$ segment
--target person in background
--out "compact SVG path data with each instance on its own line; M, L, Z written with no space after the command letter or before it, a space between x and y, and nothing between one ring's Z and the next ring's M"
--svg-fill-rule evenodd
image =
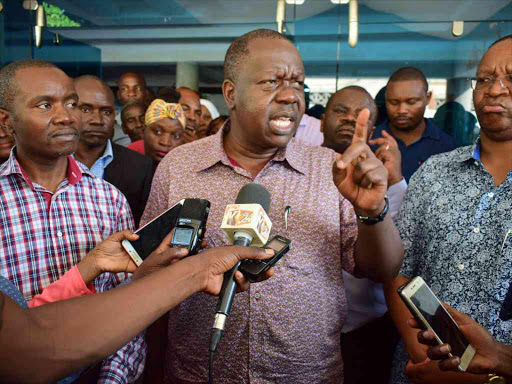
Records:
M177 89L180 95L179 103L182 107L185 113L187 119L185 131L183 137L185 143L189 143L198 139L198 133L199 127L202 111L201 112L200 95L198 92L186 87L181 87Z
M438 108L432 120L439 127L447 134L456 138L457 146L472 145L478 137L478 130L476 128L477 119L473 114L465 110L462 104L455 101L448 101Z
M145 105L139 102L128 102L124 107L121 112L121 119L123 132L129 136L132 143L139 140L143 139L143 134L145 122L145 113L146 109Z
M400 275L384 288L389 311L402 338L395 351L392 380L396 384L412 383L428 384L449 383L458 384L485 383L489 380L487 376L441 371L437 362L428 360L425 346L417 341L417 332L406 325L411 315L397 294L397 288L416 276L422 276L437 297L459 311L466 313L488 330L501 343L512 344L512 323L500 319L501 308L512 280L512 219L510 212L512 201L512 81L510 75L512 64L512 34L492 44L484 54L477 68L476 77L471 82L474 106L481 128L480 138L475 144L431 157L412 177L404 200L396 220L406 252Z
M54 382L70 374L93 364L117 350L135 335L142 331L160 316L196 292L203 292L213 295L219 295L224 274L241 259L264 259L272 256L273 251L252 247L235 247L213 248L193 256L184 258L188 250L170 248L170 235L138 268L131 278L133 282L100 295L92 295L53 303L32 309L27 309L23 297L9 281L0 275L0 382ZM113 235L92 250L84 260L94 254L101 258L107 253L124 252L125 258L129 258L121 247L122 239L134 240L138 237L127 230ZM234 276L241 290L247 290L250 286L239 272ZM271 277L274 271L269 271L263 279ZM105 243L111 243L106 250ZM65 382L71 382L69 376Z
M432 120L424 118L425 110L430 101L432 94L428 89L428 84L424 75L419 69L412 67L403 67L394 72L387 83L385 94L386 102L387 120L378 126L373 136L375 138L383 137L382 131L387 131L397 142L402 155L402 170L404 177L407 182L417 169L432 155L450 151L456 148L456 143L454 138L448 135L435 125Z
M94 175L107 181L119 189L127 199L137 226L143 213L150 190L153 173L152 162L147 158L124 147L110 142L114 129L114 96L110 88L100 79L94 76L86 75L73 80L79 99L78 108L82 115L82 122L80 126L80 135L78 147L75 153L75 158L87 167Z
M224 115L220 115L220 116L213 120L212 120L208 126L207 136L210 136L216 134L222 127L229 117L230 116Z
M116 122L113 140L114 143L127 147L131 142L129 136L123 132L122 128L121 113L122 107L131 102L138 102L144 104L147 100L148 95L145 78L142 74L131 72L127 72L122 74L119 80L118 85L117 98L121 106L120 108L116 108L116 117L115 122Z
M387 384L390 375L393 349L398 339L395 327L387 315L387 311L382 284L366 279L358 279L343 270L343 276L347 298L348 308L347 319L341 331L341 346L344 365L344 379L346 383L357 384ZM371 96L364 88L357 86L348 86L336 92L329 100L321 120L321 130L324 136L323 146L332 149L342 155L352 143L357 117L365 107L371 112L367 125L369 138L373 132L378 113L376 104ZM369 144L379 144L376 155L383 163L388 172L388 194L391 218L395 216L405 195L407 185L401 174L401 156L396 141L385 132L385 137L375 141L369 140Z
M160 99L155 99L146 112L145 118L144 139L131 144L128 148L152 158L153 162L153 171L160 161L166 156L168 152L184 143L184 132L186 121L185 114L180 104L168 103Z
M23 60L11 63L0 70L0 126L14 137L16 145L9 158L0 168L0 234L0 274L14 283L26 300L30 300L68 271L99 243L113 233L126 229L134 230L133 220L127 200L118 189L94 175L70 156L77 149L82 115L78 107L78 96L72 80L51 62L37 60ZM107 383L116 383L137 379L144 367L145 349L143 337L139 336L126 346L104 361L101 368L100 379ZM125 274L104 273L94 281L95 289L100 293L122 283Z
M321 123L320 119L313 117L304 112L304 114L300 122L294 137L303 141L308 142L314 145L321 146L324 141L323 133L321 132L320 127ZM305 86L305 110L307 111L309 107L309 93L310 95L309 87Z
M200 99L201 107L201 117L199 126L198 137L201 138L208 136L208 126L212 120L216 119L220 115L217 109L214 104L210 101L205 99Z

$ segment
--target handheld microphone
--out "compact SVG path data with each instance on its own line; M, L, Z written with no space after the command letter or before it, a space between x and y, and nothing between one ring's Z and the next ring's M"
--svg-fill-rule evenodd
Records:
M246 184L240 191L235 203L227 206L224 217L222 222L221 229L230 239L234 245L244 246L248 246L252 244L261 246L267 242L270 232L272 224L267 214L270 206L270 194L266 188L256 183ZM222 287L220 292L212 334L210 348L210 352L214 353L220 341L225 326L226 320L230 312L236 290L236 283L234 280L234 276L241 262L240 260L231 270L225 273Z

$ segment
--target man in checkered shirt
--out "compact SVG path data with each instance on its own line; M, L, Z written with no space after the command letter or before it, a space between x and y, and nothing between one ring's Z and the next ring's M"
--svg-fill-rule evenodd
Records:
M100 242L110 235L124 229L133 229L133 218L126 199L119 190L78 165L70 155L77 149L81 116L77 106L78 98L72 81L65 73L49 62L25 60L12 63L0 70L0 128L14 137L16 145L7 161L0 166L0 274L10 280L22 293L25 299L29 300L50 284L57 280ZM139 335L115 354L104 360L100 371L99 382L121 384L135 381L143 370L145 355L143 336ZM96 279L91 291L105 291L121 283L125 276L106 273Z

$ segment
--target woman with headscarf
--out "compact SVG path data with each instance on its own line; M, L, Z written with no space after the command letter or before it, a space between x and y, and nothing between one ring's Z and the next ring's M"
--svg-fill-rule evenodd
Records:
M145 115L144 139L135 142L127 147L131 149L151 157L153 159L155 166L164 158L167 153L183 143L183 135L186 122L186 118L183 110L180 104L174 103L167 103L161 99L155 99L148 108Z

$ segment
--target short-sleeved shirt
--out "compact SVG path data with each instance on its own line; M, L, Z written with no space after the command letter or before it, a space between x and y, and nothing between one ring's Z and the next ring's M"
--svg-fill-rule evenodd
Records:
M479 142L473 146L462 147L451 152L433 156L413 175L397 219L397 224L405 249L404 263L400 273L409 278L421 276L439 298L457 310L467 314L491 332L496 339L506 344L512 344L512 322L499 320L499 313L512 278L512 171L501 185L495 187L492 175L487 172L479 158ZM410 383L402 372L408 357L400 346L395 356L392 383Z
M426 127L421 138L413 144L406 146L403 141L395 137L389 127L389 122L386 120L376 128L372 138L377 138L382 137L382 131L384 130L395 138L402 155L402 173L407 183L416 171L427 159L433 155L450 151L456 148L456 139L448 135L435 125L431 119L425 119ZM371 147L375 151L377 147Z
M28 301L67 272L98 244L112 234L124 229L135 229L129 206L125 198L117 188L90 173L86 167L81 167L72 157L68 156L67 178L61 182L54 193L36 183L31 181L17 160L14 148L8 161L0 165L0 239L0 274L12 282ZM121 350L105 361L102 371L100 382L126 383L141 374L144 365L145 345L142 337L139 336ZM105 291L119 284L124 277L124 274L103 273L94 281L97 292Z
M291 249L277 264L274 277L264 282L251 285L249 291L236 295L226 329L215 358L214 375L215 383L340 383L344 380L340 344L340 331L346 316L347 306L343 283L342 268L352 273L354 269L354 246L357 236L357 226L353 206L340 195L332 179L332 165L335 160L335 151L293 139L286 147L278 150L275 156L254 179L249 172L231 162L224 151L223 142L224 133L230 128L229 121L217 134L174 149L162 161L156 171L150 196L142 221L146 222L182 198L204 198L210 200L211 205L206 234L209 246L214 247L230 244L220 228L226 205L234 203L238 193L245 184L256 182L267 188L271 195L270 218L273 224L271 235L280 234L292 240ZM196 294L171 311L166 370L166 382L207 382L208 348L217 299L205 294ZM286 229L284 216L286 206L292 206Z

